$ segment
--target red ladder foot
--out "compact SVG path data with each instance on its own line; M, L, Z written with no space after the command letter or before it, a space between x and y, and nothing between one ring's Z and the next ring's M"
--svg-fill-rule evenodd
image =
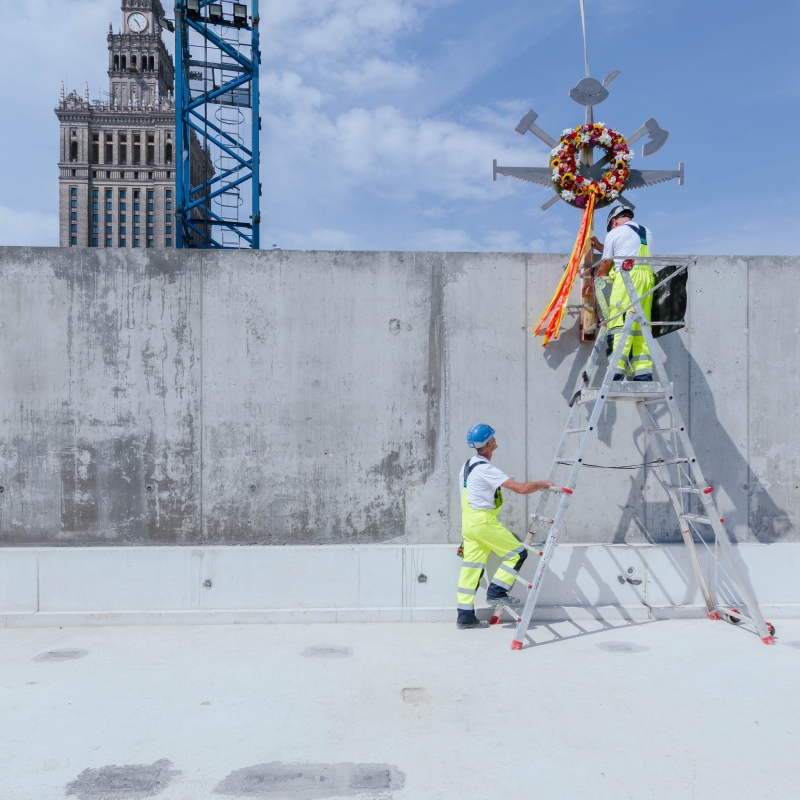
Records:
M708 619L713 620L718 620L720 619L719 612L715 611L708 613Z
M521 650L523 646L523 642L515 640L512 640L511 647L512 650Z
M769 635L771 636L763 637L762 638L762 642L767 645L773 645L775 644L773 636Z
M500 617L498 616L493 615L490 619L489 623L492 625L498 624L500 621Z

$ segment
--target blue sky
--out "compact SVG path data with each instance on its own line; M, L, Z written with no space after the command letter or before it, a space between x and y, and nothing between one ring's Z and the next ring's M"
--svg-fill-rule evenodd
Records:
M584 75L579 0L262 0L262 181L264 185L262 243L287 248L511 250L568 251L579 223L578 212L561 202L546 212L538 210L551 191L506 178L491 182L492 158L506 165L543 165L547 149L530 134L520 137L513 128L529 107L538 111L538 123L553 135L582 121L583 109L568 98L567 91ZM638 145L634 167L673 169L686 162L686 186L672 182L629 193L639 219L652 228L661 253L798 254L800 202L791 182L800 170L800 150L795 137L800 115L800 78L796 56L800 4L787 0L768 3L622 0L586 0L590 68L596 78L621 68L608 100L594 111L597 118L628 135L652 115L672 134L664 149L645 160ZM117 29L121 18L118 0L19 0L4 6L4 24L0 30L0 81L5 123L0 129L0 244L57 244L57 121L53 112L61 80L82 92L87 80L93 99L107 86L106 32L111 21Z

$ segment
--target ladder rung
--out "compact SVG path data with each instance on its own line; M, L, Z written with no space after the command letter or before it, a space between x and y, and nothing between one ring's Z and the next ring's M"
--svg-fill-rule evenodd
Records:
M701 490L695 488L683 487L673 487L669 486L667 490L677 493L697 494L701 494Z
M693 514L684 514L679 516L679 518L689 521L712 525L711 520L707 517L702 516Z
M577 429L573 429L567 430L564 432L568 434L577 433L581 433L585 432L589 429L587 428L579 428Z
M531 590L534 586L525 579L518 575L515 576L515 581L519 583L524 586L527 590Z
M530 518L533 522L534 520L544 522L551 524L553 523L553 518L547 516L534 513L530 515Z
M646 433L666 433L679 432L682 430L679 428L673 427L671 428L647 429Z

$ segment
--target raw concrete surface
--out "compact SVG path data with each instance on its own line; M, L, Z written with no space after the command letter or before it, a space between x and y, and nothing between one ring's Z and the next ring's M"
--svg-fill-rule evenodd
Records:
M279 251L215 252L0 247L0 348L3 354L0 397L0 545L439 543L458 540L460 515L455 477L468 455L464 432L479 419L498 428L497 464L516 479L544 477L569 412L566 406L586 355L570 317L561 339L544 352L530 330L558 282L566 257L555 254ZM660 340L699 458L732 533L739 541L798 541L800 430L795 409L800 367L795 320L797 257L704 256L691 272L688 329ZM680 536L668 501L646 468L584 476L566 524L563 542L675 542ZM632 408L608 408L593 455L599 463L642 463L642 433ZM525 530L529 498L509 497L504 519L517 533Z
M509 628L457 632L453 623L352 625L92 628L0 630L0 792L2 800L54 800L67 796L111 800L151 797L167 800L252 797L293 800L309 797L351 797L405 800L530 797L605 800L788 800L799 795L800 694L794 689L800 665L800 620L781 621L776 647L763 646L753 634L721 622L689 620L640 624L560 623L530 629L533 646L512 654Z

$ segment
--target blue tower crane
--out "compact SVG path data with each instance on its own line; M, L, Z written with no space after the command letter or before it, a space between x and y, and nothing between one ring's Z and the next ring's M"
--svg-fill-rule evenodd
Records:
M250 15L246 3L227 0L175 0L175 43L176 65L175 88L176 120L176 247L183 248L259 249L260 198L259 163L259 29L258 0L250 0Z

